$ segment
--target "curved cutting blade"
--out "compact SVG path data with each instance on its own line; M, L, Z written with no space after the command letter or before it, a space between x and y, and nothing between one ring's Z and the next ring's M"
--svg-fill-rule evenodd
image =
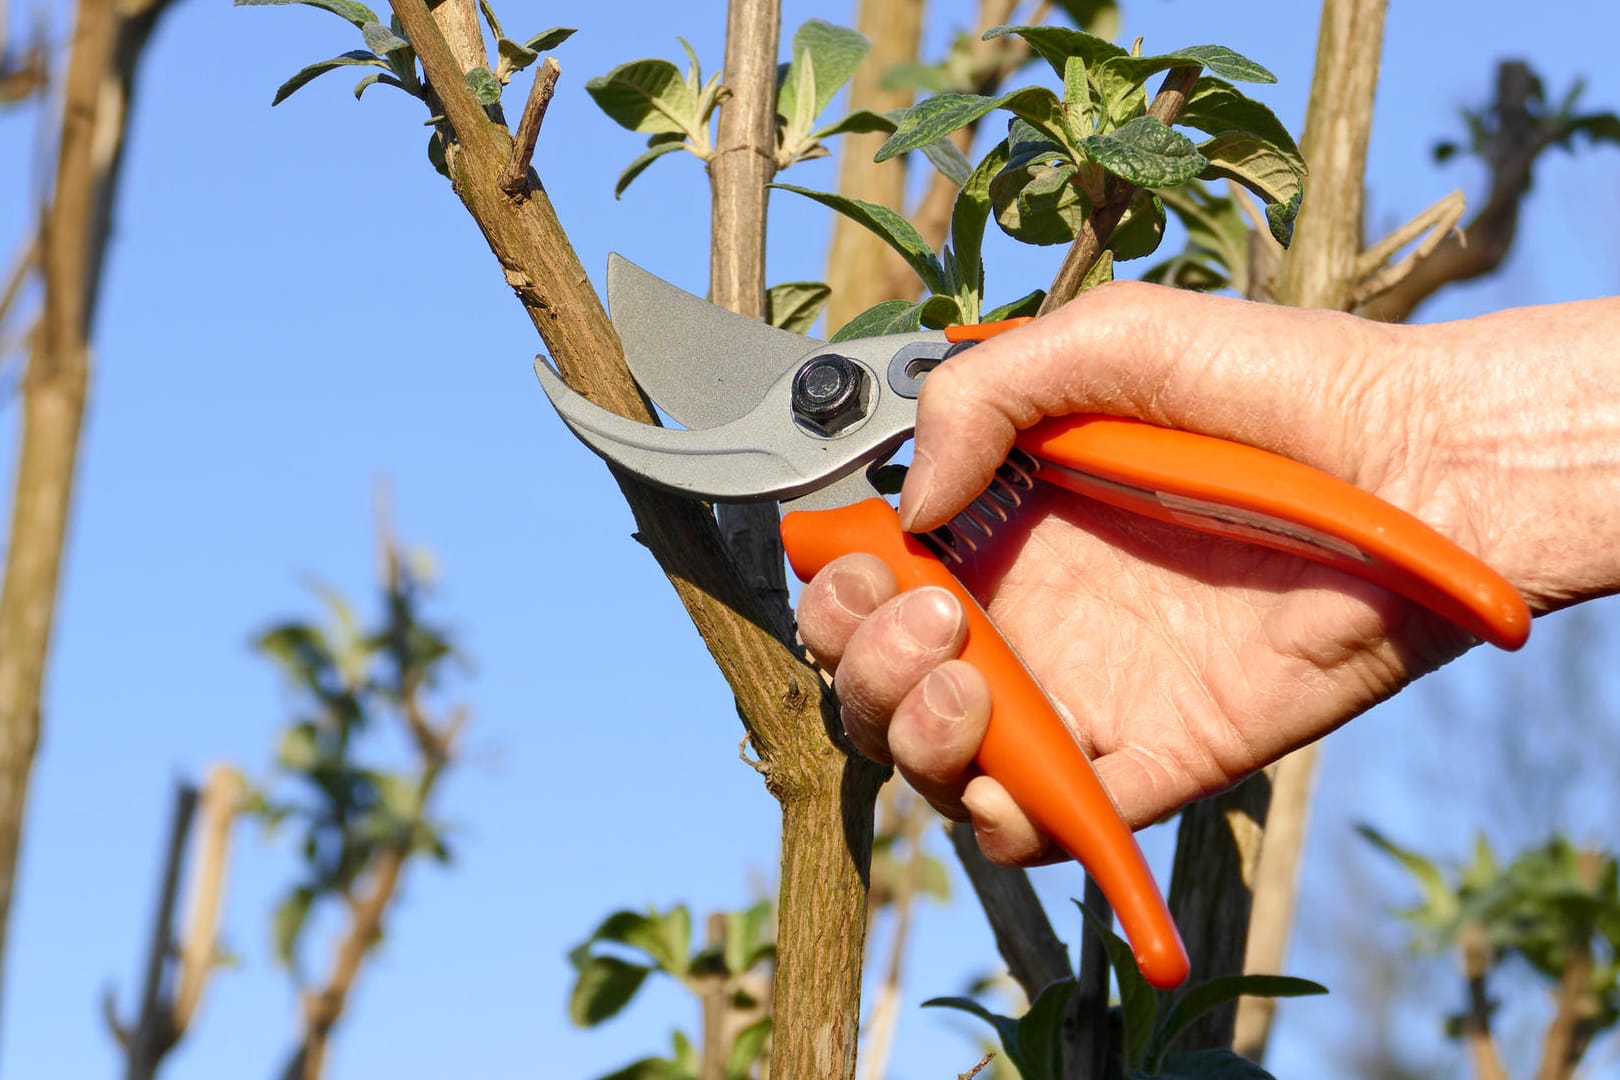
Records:
M732 313L672 285L614 253L609 258L607 282L611 321L622 340L626 361L637 383L659 407L687 428L712 428L742 417L760 401L769 389L821 342Z

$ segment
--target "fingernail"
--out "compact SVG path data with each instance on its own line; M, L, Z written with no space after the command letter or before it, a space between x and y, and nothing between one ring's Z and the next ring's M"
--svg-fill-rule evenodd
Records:
M961 693L955 679L947 669L935 669L926 678L922 686L922 700L930 712L940 719L954 724L962 721L967 716Z
M938 588L923 588L907 596L899 611L899 620L902 631L919 651L932 652L948 646L956 635L962 617L960 605L945 590Z
M932 483L933 463L931 457L925 451L914 451L914 458L908 469L903 485L898 510L898 514L903 528L910 530L926 505Z
M869 575L857 571L847 570L835 571L829 582L830 589L834 602L847 613L858 618L865 618L877 607L878 599L874 584Z

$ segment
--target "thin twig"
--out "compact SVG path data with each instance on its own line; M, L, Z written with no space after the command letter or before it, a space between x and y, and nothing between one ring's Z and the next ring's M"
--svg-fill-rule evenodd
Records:
M1491 1029L1491 1006L1487 992L1486 980L1493 959L1483 926L1477 923L1468 923L1459 934L1458 942L1468 993L1468 1009L1463 1018L1463 1038L1473 1069L1474 1080L1507 1080L1508 1074L1501 1061Z
M184 1033L195 1013L209 976L218 962L217 925L223 901L231 828L240 806L241 782L239 774L227 766L212 767L200 796L201 828L189 890L186 929L178 944L178 973L171 1014L176 1037Z
M994 1053L987 1053L979 1062L967 1071L959 1074L957 1080L972 1080L991 1063L995 1056Z
M1086 217L1040 308L1039 314L1047 314L1074 297L1094 264L1108 244L1116 227L1138 190L1136 185L1120 180L1110 198ZM1168 125L1173 123L1184 107L1187 99L1202 70L1200 65L1171 68L1147 111L1148 115Z
M12 267L5 280L5 285L0 291L0 325L3 325L9 313L30 273L37 265L39 246L38 230L31 230L30 234L15 258Z
M500 183L502 190L510 196L519 197L526 191L528 174L542 124L560 75L560 66L555 58L548 56L535 75L520 121L511 157Z
M1466 247L1466 236L1456 229L1467 205L1461 191L1453 191L1361 255L1356 262L1356 283L1352 296L1355 303L1364 303L1393 288L1410 275L1419 263L1430 256L1442 241L1457 231L1458 241ZM1426 231L1427 236L1406 258L1393 265L1384 266L1393 255Z

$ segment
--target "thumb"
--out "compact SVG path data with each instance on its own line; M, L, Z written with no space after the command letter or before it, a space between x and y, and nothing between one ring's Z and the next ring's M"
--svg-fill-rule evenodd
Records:
M1133 282L1115 282L1087 291L1056 311L960 354L927 375L919 400L913 462L904 484L898 512L907 530L926 531L944 524L987 488L1018 434L1046 417L1090 413L1134 418L1255 445L1351 479L1343 433L1349 429L1346 387L1358 381L1359 359L1373 354L1368 341L1391 328L1333 312L1299 310Z

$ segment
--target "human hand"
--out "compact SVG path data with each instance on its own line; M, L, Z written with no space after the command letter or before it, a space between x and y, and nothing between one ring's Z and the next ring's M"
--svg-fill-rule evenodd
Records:
M1337 726L1470 644L1463 632L1377 587L1305 560L1172 527L1042 487L984 556L970 561L960 574L1059 705L1129 823L1141 827L1194 798L1216 791ZM1255 445L1315 466L1399 505L1490 562L1503 554L1478 469L1442 467L1453 457L1441 436L1464 417L1446 403L1445 350L1433 332L1374 324L1333 313L1276 308L1122 282L1093 291L1030 326L991 339L929 375L920 404L915 457L901 502L902 520L919 531L940 525L982 491L1019 431L1046 416L1085 412L1123 415ZM835 675L847 730L858 748L877 760L889 760L947 816L972 820L986 853L998 861L1028 863L1061 856L994 781L971 768L988 712L988 688L979 673L957 659L963 636L960 609L941 589L896 596L894 580L876 559L852 555L829 566L807 586L798 610L803 640Z

